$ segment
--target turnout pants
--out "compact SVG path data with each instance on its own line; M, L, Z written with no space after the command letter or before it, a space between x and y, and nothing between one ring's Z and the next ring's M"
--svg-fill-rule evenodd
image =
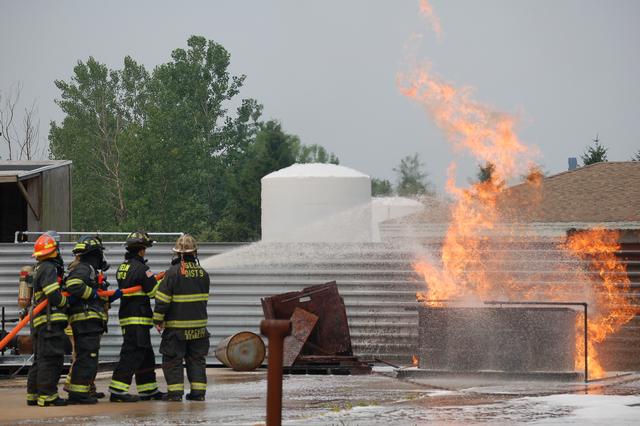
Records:
M103 328L102 323L96 323L95 327L87 326L88 321L83 321L72 324L74 344L76 355L71 371L70 378L70 382L66 387L70 395L76 395L80 397L88 397L98 369L98 359L101 337Z
M27 384L27 401L37 401L39 405L44 406L45 402L53 401L58 398L57 388L63 366L66 340L67 338L64 332L65 323L58 323L52 322L49 327L45 324L40 326L32 333L33 343L33 363L28 373Z
M71 382L71 378L73 366L75 362L77 355L75 347L75 341L72 330L70 325L65 329L65 333L67 337L69 342L69 346L71 347L71 365L68 372L63 389L64 391L69 392L69 386ZM92 382L90 386L90 393L95 395L96 389L95 382Z
M206 391L206 356L210 348L209 334L204 328L201 332L189 333L194 330L167 329L163 332L160 351L163 356L163 370L169 394L184 394L183 359L186 366L187 374L192 395L204 395ZM205 336L191 339L194 336Z
M113 393L128 393L134 374L136 378L136 385L138 393L147 394L152 394L158 392L158 386L156 381L155 366L155 357L151 343L150 332L150 327L142 325L131 325L122 328L123 332L123 342L120 353L119 361L113 373L109 391Z

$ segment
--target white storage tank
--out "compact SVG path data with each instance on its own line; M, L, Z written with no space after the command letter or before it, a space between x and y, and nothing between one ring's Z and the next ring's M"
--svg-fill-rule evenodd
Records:
M310 163L293 165L262 177L262 240L270 242L366 242L371 241L371 184L370 177L353 169L332 164Z

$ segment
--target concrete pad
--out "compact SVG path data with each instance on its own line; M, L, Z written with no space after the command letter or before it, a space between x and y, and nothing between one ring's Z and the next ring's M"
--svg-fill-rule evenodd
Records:
M510 424L533 421L543 423L550 421L572 424L590 424L585 418L574 414L579 412L592 413L598 407L607 407L613 416L618 412L628 416L635 412L640 413L640 379L640 375L626 376L626 381L621 379L585 389L556 388L545 393L572 394L541 397L539 383L532 387L520 382L521 389L503 384L487 383L468 388L469 383L439 383L446 386L397 379L393 368L376 368L374 374L361 376L285 376L283 396L283 424L298 425L348 424L357 425L413 425L433 422L441 424L484 423ZM265 409L266 371L238 372L224 368L210 368L207 372L208 379L207 398L205 402L171 402L153 401L133 403L113 403L103 400L94 406L42 407L28 407L25 402L26 382L24 378L0 381L0 424L76 424L97 423L107 425L133 424L138 425L193 424L251 425L264 424ZM98 390L106 391L110 380L110 373L101 373L97 381ZM159 373L160 388L165 389L164 380Z

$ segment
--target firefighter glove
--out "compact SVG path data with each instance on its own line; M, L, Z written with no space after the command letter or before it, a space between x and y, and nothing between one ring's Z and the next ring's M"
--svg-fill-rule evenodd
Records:
M115 293L109 297L109 302L111 303L116 300L122 297L122 293L123 294L121 289L117 289L113 292Z

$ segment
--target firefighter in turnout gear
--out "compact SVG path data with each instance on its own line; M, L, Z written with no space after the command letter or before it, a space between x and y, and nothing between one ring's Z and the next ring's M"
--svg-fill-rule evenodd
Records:
M104 247L99 237L82 237L72 250L79 260L69 272L65 282L67 290L72 296L70 297L69 320L72 328L76 357L71 372L71 378L67 388L69 395L68 403L77 404L97 404L97 398L90 393L91 385L95 381L98 365L98 358L101 336L105 330L107 318L105 311L105 304L110 300L98 296L97 291L100 287L98 276L99 271L104 271L109 267L104 257ZM112 298L113 301L122 294L117 292Z
M63 263L56 238L57 234L51 231L40 236L35 242L33 255L38 261L34 274L32 308L44 300L48 300L47 308L32 318L33 364L29 370L27 382L27 405L60 406L67 405L67 401L59 397L57 388L63 365L66 341L64 330L67 325L68 317L66 311L68 300L62 293L61 284L64 270Z
M144 256L147 248L152 246L153 242L145 232L135 231L128 236L125 244L126 248L125 261L118 269L117 278L119 290L138 285L142 285L142 291L124 295L121 301L119 312L119 320L123 335L123 343L121 349L119 362L114 371L109 389L111 394L110 398L111 402L135 402L139 400L162 400L165 394L158 390L155 371L155 355L151 344L150 331L153 325L153 312L151 306L150 299L154 297L164 273L154 276L147 265ZM134 373L136 377L136 386L139 396L131 395L129 390Z
M195 239L187 233L179 237L173 250L176 254L155 296L156 301L153 319L158 331L162 331L162 338L160 350L163 356L163 370L168 389L167 400L174 401L181 401L184 392L183 359L186 365L187 375L190 384L190 393L185 396L189 400L204 401L206 391L206 357L210 345L207 324L207 306L210 284L209 274L200 266L197 257L197 247Z

